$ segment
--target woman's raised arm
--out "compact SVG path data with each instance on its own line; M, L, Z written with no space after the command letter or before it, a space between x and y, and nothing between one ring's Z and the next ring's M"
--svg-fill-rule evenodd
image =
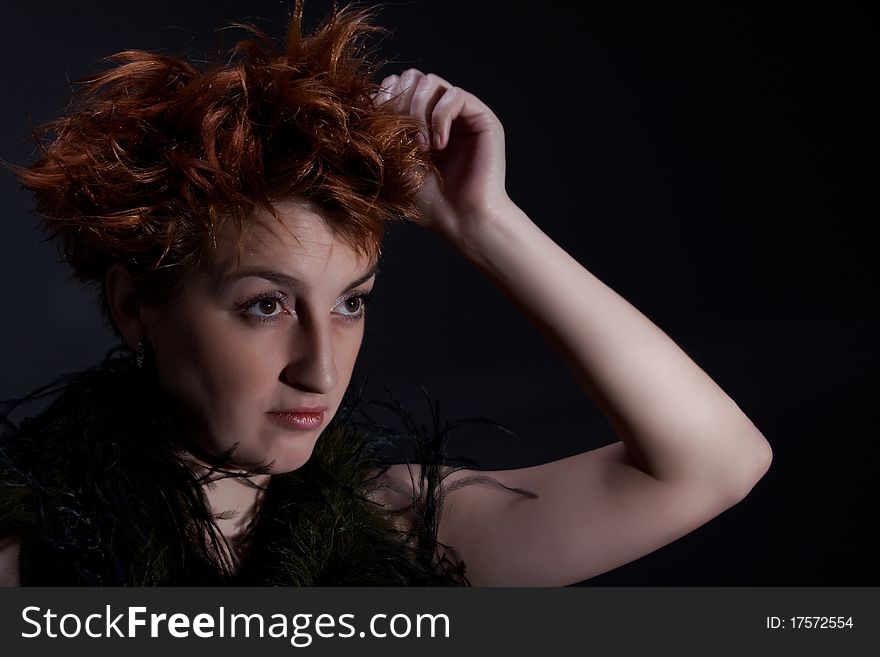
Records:
M464 487L451 494L441 539L458 548L474 584L561 584L577 582L637 558L685 534L739 501L766 472L773 456L767 441L731 398L661 330L552 241L509 198L504 187L504 134L499 120L481 100L438 77L413 70L384 79L378 100L427 121L426 148L433 148L443 184L432 177L421 192L420 203L425 224L478 266L522 309L565 360L579 382L611 422L621 442L534 468L492 473L504 483L536 491L538 499L517 498L483 487Z

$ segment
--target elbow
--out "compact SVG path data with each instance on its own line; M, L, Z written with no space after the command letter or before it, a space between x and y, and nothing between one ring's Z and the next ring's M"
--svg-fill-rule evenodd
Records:
M766 475L772 463L773 457L773 452L769 443L763 435L758 433L757 447L755 448L755 452L752 475L752 479L749 490L760 480Z
M769 443L760 432L756 430L754 444L747 451L747 455L743 460L743 464L739 469L739 475L733 489L733 504L739 503L750 493L755 486L768 472L773 460L773 451Z

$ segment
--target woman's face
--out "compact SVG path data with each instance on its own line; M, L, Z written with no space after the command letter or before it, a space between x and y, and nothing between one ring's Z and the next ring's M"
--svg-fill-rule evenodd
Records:
M335 237L319 215L293 202L279 205L278 212L291 232L286 231L269 212L259 211L254 217L239 264L233 235L223 235L211 270L193 272L178 300L159 309L147 309L143 314L161 383L190 412L197 445L213 454L222 455L237 444L232 460L243 467L272 463L273 474L295 470L307 461L320 434L338 408L350 379L363 336L364 297L374 286L374 263Z

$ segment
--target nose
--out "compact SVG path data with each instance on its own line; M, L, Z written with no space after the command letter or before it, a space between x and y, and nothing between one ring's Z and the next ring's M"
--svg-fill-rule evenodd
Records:
M334 350L333 337L330 326L325 322L311 321L301 323L301 329L293 339L288 358L282 374L282 380L296 388L320 394L325 394L333 390L339 381Z

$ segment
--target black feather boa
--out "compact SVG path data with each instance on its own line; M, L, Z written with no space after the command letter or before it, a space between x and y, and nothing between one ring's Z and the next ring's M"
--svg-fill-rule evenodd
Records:
M397 529L387 511L366 498L387 464L380 455L383 439L367 425L352 419L356 403L348 399L319 439L313 457L298 471L272 476L246 540L247 557L237 569L215 555L224 553L222 540L203 494L206 477L223 476L223 469L199 472L176 437L182 422L148 370L138 370L130 356L116 349L98 366L65 378L0 410L3 427L0 443L0 538L12 536L21 541L21 582L26 585L147 586L260 585L287 586L352 585L467 585L463 563L451 561L437 541L436 527L442 503L439 484L449 468L443 466L445 436L422 437L416 446L423 474L421 492L413 498L412 526L405 534ZM54 399L46 411L15 424L7 417L21 402L49 395Z

